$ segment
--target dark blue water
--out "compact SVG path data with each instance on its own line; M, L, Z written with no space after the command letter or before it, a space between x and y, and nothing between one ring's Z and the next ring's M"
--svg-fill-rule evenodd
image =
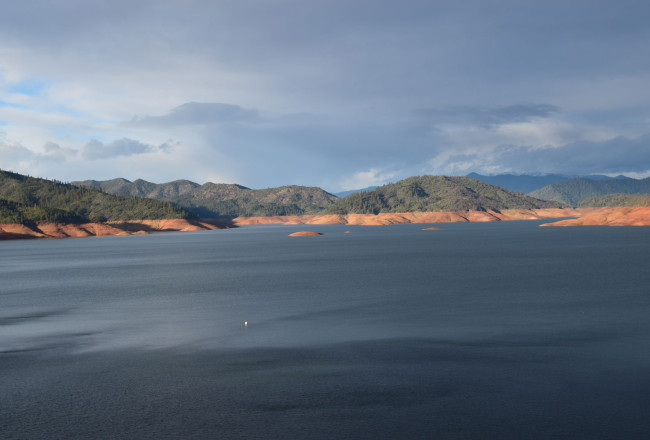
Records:
M442 225L442 231L421 231L422 225L398 225L386 227L312 226L324 236L291 238L287 234L302 228L267 226L205 232L62 240L0 242L0 439L65 439L112 438L135 439L320 439L349 438L388 439L550 439L646 439L650 428L650 228L538 228L539 221Z

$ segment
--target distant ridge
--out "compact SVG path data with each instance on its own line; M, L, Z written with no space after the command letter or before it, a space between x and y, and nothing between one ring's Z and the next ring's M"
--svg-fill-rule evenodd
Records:
M100 189L110 194L127 195L150 198L174 203L203 218L224 217L292 215L318 213L333 205L339 198L319 188L294 185L255 190L236 184L217 184L209 182L203 185L187 180L180 180L159 184L138 179L132 182L122 178L103 181L90 180L71 182L75 185Z
M561 181L570 179L571 176L556 174L550 174L538 176L534 175L525 175L503 174L488 176L475 173L471 173L466 176L483 182L502 187L506 189L523 193L527 193L543 187L547 185Z
M117 178L104 181L90 180L70 182L72 184L78 186L90 187L99 189L110 194L125 196L133 196L160 199L166 197L177 197L188 193L200 186L199 184L188 180L178 180L162 184L157 184L138 179L133 182L123 178Z
M573 179L548 185L538 190L529 193L530 196L545 200L556 201L568 204L572 206L576 206L585 199L602 195L611 194L639 194L650 193L650 178L640 180L625 177L621 179L599 180L580 178Z
M352 190L334 193L334 195L340 198L342 198L354 193L373 190L377 188L377 186L370 186L365 188Z
M395 183L382 186L372 191L351 194L337 202L328 212L337 214L360 213L370 213L374 214L396 212L477 210L475 211L513 209L536 209L565 207L563 203L544 201L477 180L466 177L454 176L419 176L402 180Z
M548 185L555 183L580 177L581 176L556 174L534 175L503 174L488 176L475 173L469 173L466 177L476 179L490 184L499 186L507 189L524 193L529 193ZM615 177L611 177L604 175L591 175L582 177L597 180L627 179L621 175Z

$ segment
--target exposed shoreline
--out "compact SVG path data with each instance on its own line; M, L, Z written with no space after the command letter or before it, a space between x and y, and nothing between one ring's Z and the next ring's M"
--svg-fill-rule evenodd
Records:
M490 210L482 211L445 211L371 214L345 214L339 215L333 214L313 215L275 216L245 217L238 217L231 220L234 226L251 225L282 224L289 225L332 225L336 224L351 225L365 225L370 226L400 224L443 223L468 222L482 222L520 220L531 220L551 218L579 217L584 209L514 209L497 211Z
M196 231L228 228L233 226L216 220L176 219L165 219L161 220L138 220L104 223L91 223L75 224L37 223L33 225L11 224L0 224L0 240L42 238L74 238L98 236L138 235L166 231Z
M559 221L540 225L541 226L650 226L650 207L615 207L593 208L579 208L582 214L578 218Z
M572 218L543 224L540 226L587 226L596 225L619 226L650 226L650 207L608 207L603 208L550 209L516 209L496 211L452 211L368 214L271 216L212 219L183 219L127 221L106 223L63 224L47 223L38 223L34 225L8 224L0 225L0 240L39 238L69 238L99 236L135 235L166 231L195 231L221 229L249 225L268 225L272 224L289 225L358 225L373 226L377 225L504 221Z

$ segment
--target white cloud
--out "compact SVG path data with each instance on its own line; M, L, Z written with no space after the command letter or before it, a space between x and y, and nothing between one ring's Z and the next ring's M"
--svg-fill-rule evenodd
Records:
M365 171L360 171L353 174L352 176L342 179L340 185L340 190L353 190L360 189L372 186L379 186L390 182L398 173L373 168Z
M434 172L451 173L462 173L466 171L492 172L552 173L569 174L604 174L633 173L644 176L650 169L650 133L636 138L629 138L620 136L601 141L580 141L557 146L538 147L507 144L501 145L487 151L454 154L446 152L435 157L430 162Z

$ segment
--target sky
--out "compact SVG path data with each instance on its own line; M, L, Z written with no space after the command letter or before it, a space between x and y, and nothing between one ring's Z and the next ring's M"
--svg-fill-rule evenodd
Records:
M434 174L501 173L623 174L634 177L650 177L650 1L540 0L478 0L456 1L420 0L213 0L153 1L31 0L27 2L5 2L0 19L0 169L65 181L92 179L139 178L158 183L185 178L196 182L237 183L256 189L291 184L318 186L333 192L383 184L414 175Z

